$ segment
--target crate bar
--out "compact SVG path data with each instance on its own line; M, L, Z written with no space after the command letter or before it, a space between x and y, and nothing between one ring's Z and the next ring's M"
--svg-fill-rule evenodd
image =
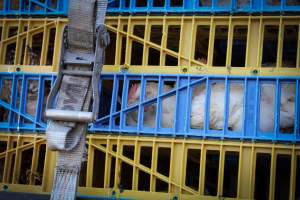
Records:
M25 75L23 74L21 78L22 82L21 84L22 84L20 93L21 93L19 98L18 93L18 92L15 93L16 97L16 103L13 103L13 107L14 105L16 109L17 107L17 99L20 98L19 103L18 113L16 113L14 114L14 118L17 117L17 131L19 131L19 125L23 124L22 123L21 120L20 113L24 113L27 114L26 111L26 104L27 106L26 98L28 94L27 92L28 90L28 82L29 81L25 80ZM18 85L19 79L16 79L16 84L15 91L18 91ZM12 120L13 123L15 123L15 120ZM27 94L26 96L25 93L27 93Z
M278 45L277 53L276 68L279 68L280 65L281 67L283 63L282 61L283 45L284 38L283 33L284 35L283 31L284 33L284 27L282 17L282 15L279 22L279 29L278 38L278 42L277 47ZM283 2L285 0L281 1Z
M8 35L7 21L2 21L2 26L1 41L2 41L6 39L7 39ZM3 42L0 42L0 62L3 63L4 63L6 51L6 45L3 44Z
M42 91L38 93L37 106L35 110L35 115L36 113L35 120L35 128L37 128L36 124L38 123L36 122L42 121L42 119L43 113L41 109L38 109L43 107L43 102L47 100L47 99L43 98L45 97L45 90L42 89L46 87L45 82L45 81L42 76L43 75L39 75L38 84L38 91Z
M280 116L280 112L281 98L282 93L281 90L279 81L277 78L275 88L275 107L274 109L275 111L274 124L275 138L277 138L280 132L280 118L283 116Z
M293 177L292 174L296 174L297 173L296 168L297 164L296 161L297 163L296 157L297 157L295 153L295 148L292 148L291 163L291 167L290 180L290 184L289 199L295 199L296 183L296 177Z
M49 31L47 31L47 29L46 22L45 22L43 34L43 37L42 46L45 47L49 46ZM47 54L48 52L48 48L42 48L41 54L40 65L46 65Z
M189 129L190 121L190 117L189 117L191 114L191 108L190 106L186 106L186 112L185 110L186 115L185 116L187 120L185 121L184 128L184 132L187 133ZM191 79L192 78L188 77L188 85L186 98L186 102L187 104L191 104L192 100L192 89L190 85L191 81ZM187 137L187 134L185 134L184 137Z
M132 44L130 35L133 35L133 28L131 20L131 16L129 16L127 26L127 33L130 33L126 35L126 52L132 52ZM125 54L125 62L124 66L126 67L131 65L131 54Z
M23 41L20 41L20 35L24 28L22 23L21 22L20 20L18 26L18 31L17 35L18 34L16 42L16 47L15 51L14 64L15 64L19 63L21 55L19 55L20 53L20 51L22 48Z
M271 161L270 177L269 188L269 200L274 199L275 195L274 193L275 189L275 184L276 178L275 180L276 167L276 163L277 161L275 151L274 144L270 145L272 146Z
M229 113L229 106L230 102L229 97L230 91L228 81L229 83L227 76L225 79L224 87L225 85L225 89L224 93L225 91L224 100L224 105L223 122L223 129L221 138L224 139L224 138L225 133L226 135L225 130L228 130Z
M20 168L21 163L20 162L22 157L21 153L20 148L17 148L22 145L21 140L20 134L17 138L17 147L15 153L15 159L13 169L13 174L11 174L12 176L12 182L10 183L15 184L17 183L19 178L19 174L18 172Z
M16 90L17 86L16 75L13 75L12 80L11 78L12 82L12 88L10 96L9 114L8 117L8 130L10 130L10 128L12 125L14 119L13 118L15 115L13 111L13 108L16 107L17 95L17 88ZM18 112L17 109L16 112Z
M139 130L140 131L144 128L143 124L144 120L144 114L145 106L141 104L141 103L145 101L146 89L146 81L143 75L141 78L141 83L140 81L141 87L140 97L139 100L138 115L138 119L137 134L139 134Z
M146 42L146 41L150 41L151 26L150 25L148 22L149 20L149 16L147 16L146 21L145 27L144 40L143 55L142 61L142 65L146 66L149 60L149 55L148 57L149 52L149 48L147 43Z
M114 75L113 80L113 87L118 89L113 91L112 98L112 100L110 110L111 113L116 111L116 105L118 96L117 95L120 85L119 87L119 81L117 81L117 79L116 75ZM109 125L109 129L112 130L114 126L113 125L115 120L114 119L112 115L110 116ZM103 79L101 84L103 85ZM106 102L102 102L103 104Z
M158 98L157 101L157 106L158 110L157 108L155 119L156 119L155 131L154 133L156 137L157 133L159 130L161 122L160 119L160 114L162 109L161 108L161 98ZM159 80L158 84L159 83L158 90L158 94L159 96L162 92L163 88L163 83L162 76L159 76Z
M300 81L298 80L297 79L296 86L296 90L295 107L295 120L294 124L295 122L294 134L295 139L299 139L300 137L298 134L297 136L297 132L300 132L300 110L299 112L300 104Z
M26 39L25 46L26 44L25 48L23 62L25 64L29 64L28 57L28 50L27 45L28 47L31 43L32 45L32 37L30 35L30 31L28 31L26 33ZM32 28L32 22L30 19L27 23L27 26L28 30L31 30Z

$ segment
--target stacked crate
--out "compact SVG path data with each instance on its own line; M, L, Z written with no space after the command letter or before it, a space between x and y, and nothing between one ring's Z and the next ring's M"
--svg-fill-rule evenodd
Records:
M87 143L89 157L83 167L79 184L79 192L84 195L101 196L113 198L148 199L200 199L225 197L243 199L298 199L300 182L300 81L300 2L293 0L147 0L114 0L109 2L106 24L111 37L111 43L106 52L106 60L99 89L101 93L99 117L95 123L90 125ZM43 116L44 101L54 80L58 68L62 31L68 20L59 18L30 19L3 19L0 57L1 81L0 88L11 87L10 98L1 96L0 106L6 113L0 120L0 128L11 133L0 135L0 185L9 191L50 192L55 164L55 154L45 148L45 138L43 134L46 126ZM235 88L240 90L241 113L237 118L242 122L238 127L230 108ZM211 105L219 102L222 117L213 122L214 111ZM203 96L201 105L195 112L193 98L200 92ZM268 106L265 110L263 102L265 92L271 92ZM196 112L201 120L194 124L190 115ZM20 3L20 15L31 11ZM213 96L217 85L223 89L220 96ZM49 1L45 1L44 14L48 16ZM5 6L4 14L8 16L12 9ZM283 122L286 113L293 113L291 118ZM265 120L272 124L269 128L263 128ZM137 91L135 101L131 102L133 91ZM155 95L149 97L150 87L155 91ZM36 95L32 95L28 90L33 86ZM42 32L42 39L33 38ZM41 57L35 64L32 60L36 57ZM31 110L28 105L37 105ZM13 33L13 27L18 27ZM14 56L7 53L12 51Z
M47 164L49 157L44 134L46 126L46 122L43 114L48 94L55 80L56 74L58 70L63 30L68 21L67 16L67 1L61 0L47 0L43 1L37 0L4 0L0 2L0 111L0 129L1 133L0 146L0 179L1 191L50 192L46 185L50 183L52 177L48 177L43 165Z
M106 64L101 87L103 106L98 120L89 129L95 133L106 132L120 134L116 139L110 136L104 141L95 146L97 140L95 134L90 140L94 148L103 152L103 159L108 164L100 171L104 178L101 183L104 190L113 187L115 192L122 197L131 197L137 195L134 191L144 194L155 192L157 199L191 199L228 197L242 199L296 199L299 195L296 189L299 185L299 76L300 68L299 11L299 2L285 1L154 1L112 1L106 21L113 42L107 51ZM234 109L242 109L242 114L235 116L229 107L237 87L240 92L240 106ZM204 94L198 110L200 120L195 124L191 115L195 113L193 99L199 90ZM211 106L217 101L222 118L215 118L215 112ZM267 105L263 103L266 91L272 94ZM215 96L216 85L224 89L220 96ZM87 163L88 174L93 166L88 164L95 162L95 158L91 158ZM94 179L89 181L89 173L85 185L94 187ZM148 96L151 91L150 87L156 91L154 96ZM286 120L285 113L291 113L292 117ZM240 119L242 125L237 126L236 118ZM134 104L129 100L136 94ZM265 123L271 123L271 127L265 127ZM288 110L284 111L283 105L287 105ZM139 91L132 95L131 91Z

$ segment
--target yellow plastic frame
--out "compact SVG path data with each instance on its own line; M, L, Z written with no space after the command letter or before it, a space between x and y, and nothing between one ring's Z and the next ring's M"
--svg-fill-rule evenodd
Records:
M0 44L0 71L5 72L14 72L19 71L31 73L50 73L59 71L58 70L62 40L63 30L68 21L67 19L56 18L48 19L50 18L35 19L37 18L19 19L12 19L4 18L0 20L0 27L2 28ZM24 57L22 58L22 47L24 44L31 47L34 42L33 40L33 36L40 33L43 33L42 47L39 65L35 66L31 66L28 64L29 60L28 55L28 50L26 47L24 50ZM50 29L55 28L55 36L53 57L51 66L46 66L46 59L48 50ZM14 64L12 65L5 64L5 60L7 45L15 43L16 45L14 60ZM17 34L9 36L9 31L10 27L17 27ZM20 65L22 59L24 64Z
M178 74L209 74L232 75L241 75L284 76L300 76L300 16L168 16L164 16L106 16L106 23L108 30L116 34L116 48L114 61L114 65L105 65L103 71L109 73L115 73L127 70L132 73ZM2 37L0 41L0 72L10 72L21 71L31 73L54 73L58 71L63 29L69 20L60 18L52 19L45 18L41 19L5 19L0 19L0 27L2 27ZM283 33L285 25L297 25L299 29L298 33L297 66L296 68L290 68L282 67ZM261 67L264 33L264 27L267 25L275 25L279 27L278 40L277 59L276 66L272 67ZM236 25L242 25L248 28L245 67L231 67L231 54L233 38L233 30ZM40 32L44 32L43 45L40 62L40 66L20 65L21 55L21 47L23 42L30 46L32 43L32 36ZM228 33L226 63L225 67L212 66L214 49L215 27L221 25L228 26ZM196 34L198 25L206 25L210 27L209 37L208 56L207 64L194 59ZM167 48L168 27L171 25L176 25L181 26L178 53ZM49 30L54 27L56 29L54 53L52 66L45 66L47 51L49 40ZM143 52L142 65L131 65L131 60L132 44L134 41L143 45ZM161 45L150 42L151 25L161 25L163 28L163 33ZM6 46L12 43L16 43L16 48L14 64L12 65L3 64L6 53ZM160 60L158 66L150 66L147 64L148 60L148 53L150 48L160 51ZM133 29L135 25L145 25L145 31L144 38L133 35ZM165 66L166 55L173 57L178 59L178 66ZM126 38L125 62L121 64L122 38ZM11 26L19 27L17 36L8 37L8 31ZM24 63L28 62L27 54L25 51ZM24 27L29 27L29 31L24 31ZM123 29L127 25L127 32Z
M252 74L267 76L271 75L280 76L300 76L300 16L168 16L164 16L106 16L107 29L116 33L116 48L114 65L108 65L104 67L104 72L119 72L125 69L133 73L148 73L171 74L220 74L225 75L229 74L234 75L254 75ZM282 67L283 30L285 25L298 25L298 31L297 68L286 68ZM279 27L278 42L278 53L276 66L272 67L261 67L264 30L264 25L276 25ZM231 54L233 38L233 30L236 25L243 25L248 27L245 67L231 67ZM226 63L225 67L212 66L214 48L215 26L222 25L228 26L228 33ZM208 57L207 64L194 59L196 33L198 25L207 25L210 27L209 38ZM166 47L168 34L168 27L171 25L179 25L181 28L179 44L179 51L177 52L171 50ZM143 52L142 65L131 65L131 59L132 45L133 41L137 42L143 45ZM160 25L163 27L161 45L159 45L150 41L151 25ZM149 51L150 47L160 52L160 62L158 66L147 66ZM145 30L144 39L133 34L134 25L141 25L145 26ZM165 66L166 54L178 59L178 66ZM122 38L126 38L126 43L125 64L121 63ZM123 29L127 25L127 31Z

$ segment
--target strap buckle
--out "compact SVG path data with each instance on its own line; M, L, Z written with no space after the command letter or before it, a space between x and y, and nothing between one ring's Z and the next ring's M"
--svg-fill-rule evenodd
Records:
M68 43L67 34L64 34L64 38L61 53L61 59L60 66L57 78L53 87L48 97L47 102L45 115L48 119L60 121L77 122L86 122L90 123L96 120L99 110L99 87L100 76L104 62L105 56L105 48L110 44L110 38L108 33L104 24L100 24L96 29L95 48L94 54L88 54L68 51ZM69 110L61 110L55 108L56 99L60 89L62 81L64 75L83 76L92 76L92 94L93 102L92 111L88 112ZM67 66L79 66L83 68L87 70L74 70L66 69ZM67 26L63 32L66 33L67 30Z

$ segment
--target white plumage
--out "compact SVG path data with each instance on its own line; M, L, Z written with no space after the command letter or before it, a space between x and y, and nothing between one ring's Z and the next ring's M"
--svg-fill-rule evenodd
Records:
M161 126L165 128L169 128L173 126L174 119L175 103L175 96L173 96L163 99L162 104ZM144 111L144 127L155 127L156 123L156 104L152 104L148 106L145 106ZM136 104L139 102L141 91L141 85L139 84L134 84L130 89L128 97L128 104L126 105L131 106ZM158 94L158 83L154 82L148 82L147 84L145 100L146 99L156 98ZM138 111L137 111L130 113L127 118L127 124L130 125L136 125L138 120ZM166 84L163 90L163 94L169 91L173 88L172 87Z
M261 88L261 93L260 116L260 130L264 132L272 132L274 128L275 98L275 84L263 84ZM284 130L292 128L294 125L295 102L295 90L296 92L295 84L289 84L281 84L281 88L280 111L280 129Z
M214 83L211 87L210 110L210 114L209 127L210 129L219 130L223 129L224 117L224 109L225 101L224 103L225 93L225 88L224 84ZM230 100L229 107L229 115L228 127L233 130L240 130L242 127L243 102L243 86L240 84L233 84L230 88L230 92L229 99ZM206 113L205 104L205 99L206 92L205 85L202 85L200 91L195 94L192 99L191 118L191 128L204 128L205 111Z
M234 131L241 131L243 126L244 106L244 86L240 83L231 83L229 89L229 93L228 97L229 101L228 120L228 129ZM274 130L275 84L262 84L261 89L261 100L259 104L260 108L259 119L259 129L264 132L270 132ZM210 111L209 128L215 130L222 130L225 122L224 113L225 101L225 87L224 83L211 83ZM280 129L290 128L294 126L295 84L281 84L280 124ZM205 84L194 86L191 107L191 113L190 128L203 129L206 109L205 110L206 88ZM174 112L176 108L176 98L175 95L164 99L162 105L161 123L162 127L173 127L174 119ZM156 104L152 104L145 107L144 114L144 127L155 127L156 123ZM130 89L128 97L128 105L130 106L138 103L140 98L141 84L134 84ZM147 82L145 99L156 98L158 94L158 83L154 82ZM137 111L136 111L129 114L127 118L127 125L137 125ZM171 86L165 84L163 94L173 89Z

